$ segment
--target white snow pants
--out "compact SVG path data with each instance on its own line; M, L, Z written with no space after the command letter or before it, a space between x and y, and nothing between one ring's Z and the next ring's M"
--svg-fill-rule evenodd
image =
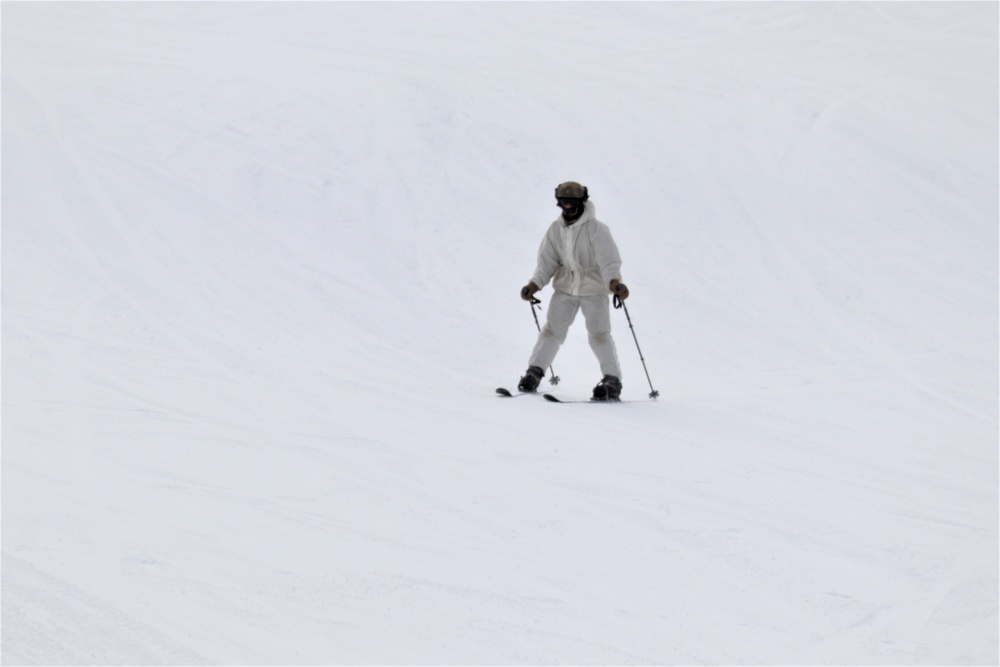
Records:
M556 290L551 299L547 313L547 320L539 335L529 361L529 366L536 366L546 370L551 365L559 349L566 339L569 328L579 311L583 311L589 338L589 343L599 362L601 373L621 378L621 371L614 342L611 333L609 297L604 295L592 296L575 296Z

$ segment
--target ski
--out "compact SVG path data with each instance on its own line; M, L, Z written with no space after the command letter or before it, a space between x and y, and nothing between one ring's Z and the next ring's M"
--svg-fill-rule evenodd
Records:
M548 393L543 394L543 396L547 401L558 403L622 403L621 399L614 399L610 400L604 399L589 399L585 400L573 399L562 399Z
M541 396L548 401L558 403L616 403L629 402L618 399L609 400L597 399L589 399L585 400L577 399L561 399L549 393L545 393ZM495 393L500 397L511 398L515 398L533 395L539 395L535 392L520 392L516 394L503 387L497 387Z
M501 397L516 398L525 396L529 395L533 395L534 392L521 392L514 394L507 389L502 387L498 387L495 391L498 396Z

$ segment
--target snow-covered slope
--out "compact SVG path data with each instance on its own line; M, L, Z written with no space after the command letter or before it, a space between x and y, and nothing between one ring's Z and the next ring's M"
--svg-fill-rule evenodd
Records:
M930 664L998 662L998 7L997 3L4 3L2 7L3 664L596 664ZM526 365L536 326L516 292L531 274L540 234L556 213L551 188L569 178L586 184L622 250L632 321L660 399L654 402L623 314L613 314L628 404L599 406L496 399L493 387L514 384ZM555 363L564 396L586 396L599 373L579 323Z

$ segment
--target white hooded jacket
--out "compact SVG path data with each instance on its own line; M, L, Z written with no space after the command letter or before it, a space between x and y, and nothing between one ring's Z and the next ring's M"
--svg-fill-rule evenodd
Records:
M545 287L554 276L553 289L576 296L606 295L610 293L609 283L613 279L621 280L620 270L621 262L619 252L607 225L597 220L595 206L589 199L580 218L568 226L561 215L550 225L539 247L536 270L531 280L540 288Z

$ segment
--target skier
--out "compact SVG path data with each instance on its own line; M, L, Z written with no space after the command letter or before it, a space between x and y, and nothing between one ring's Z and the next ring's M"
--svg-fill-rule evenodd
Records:
M567 336L568 330L579 310L583 310L590 345L598 360L603 377L593 390L593 398L597 400L618 400L622 389L621 372L611 331L609 293L626 300L630 291L621 281L619 252L608 227L598 220L586 187L570 180L555 188L555 197L562 214L549 226L539 248L535 272L528 284L521 289L521 298L528 301L553 278L554 293L549 304L546 324L542 329L529 359L529 367L517 386L520 392L534 392Z

